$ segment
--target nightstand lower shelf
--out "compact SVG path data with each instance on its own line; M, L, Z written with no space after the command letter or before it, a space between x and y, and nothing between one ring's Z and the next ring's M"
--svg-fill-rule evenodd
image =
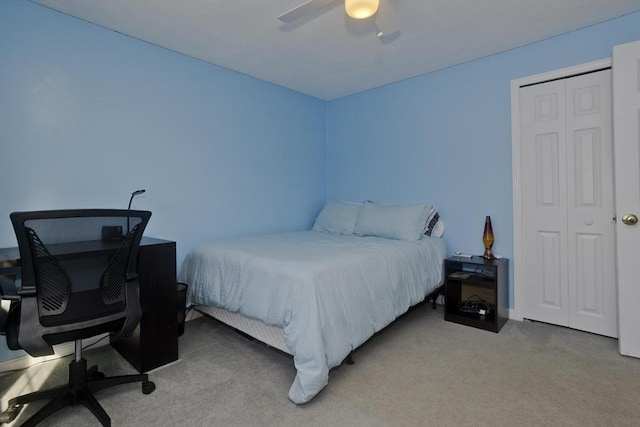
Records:
M445 320L448 321L487 330L496 332L495 314L483 315L461 312L462 311L453 312L445 311Z

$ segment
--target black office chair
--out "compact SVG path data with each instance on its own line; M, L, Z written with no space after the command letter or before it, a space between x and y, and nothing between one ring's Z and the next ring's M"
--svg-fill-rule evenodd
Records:
M63 386L31 393L11 399L6 410L0 414L0 423L14 420L24 405L30 402L46 399L50 401L22 425L26 426L35 425L62 408L78 404L86 406L104 426L110 426L111 420L94 396L95 392L117 385L141 381L143 394L152 393L156 385L144 374L107 377L94 366L88 369L86 360L82 356L82 339L110 332L112 340L132 334L140 319L141 311L138 295L137 258L140 241L151 214L147 211L100 209L84 209L26 212L14 212L10 216L17 238L21 262L21 284L16 294L2 296L12 300L4 329L9 349L23 349L33 357L53 354L52 345L75 340L75 358L69 365L69 382Z

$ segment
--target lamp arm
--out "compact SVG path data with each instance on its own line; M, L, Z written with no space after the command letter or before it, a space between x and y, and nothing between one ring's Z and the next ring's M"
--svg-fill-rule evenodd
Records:
M146 190L142 189L141 190L137 190L133 192L132 193L129 202L127 210L130 210L131 208L132 201L135 196L142 194L146 192ZM129 216L127 216L127 235L128 235L130 231L130 227Z

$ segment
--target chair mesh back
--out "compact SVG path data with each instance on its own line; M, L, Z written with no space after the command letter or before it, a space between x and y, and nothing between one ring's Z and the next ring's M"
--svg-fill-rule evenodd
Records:
M10 216L18 244L20 256L20 299L12 302L14 320L6 332L13 349L21 348L34 357L53 354L53 345L109 332L117 336L124 336L133 332L141 317L142 312L138 296L137 265L138 252L143 233L151 215L149 211L114 209L68 209L42 211L12 212Z
M71 282L67 274L60 266L56 260L49 252L36 233L33 229L26 227L27 234L32 254L34 254L34 262L36 279L40 285L40 291L38 294L38 302L40 313L48 315L56 315L65 311L71 291Z
M127 235L123 243L113 257L103 272L101 277L101 281L100 285L102 298L105 304L112 304L125 301L125 288L127 284L127 277L129 262L133 241L138 225L136 225Z
M124 310L128 304L127 295L132 296L128 289L137 286L132 282L137 276L137 257L140 241L151 214L147 211L108 209L76 209L47 211L13 212L11 216L21 256L21 290L38 307L40 322L47 326L84 321Z

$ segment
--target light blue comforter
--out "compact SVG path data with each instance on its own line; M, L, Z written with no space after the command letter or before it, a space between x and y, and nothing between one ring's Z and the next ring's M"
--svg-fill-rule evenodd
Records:
M243 238L200 244L186 256L178 279L188 284L188 304L204 305L221 307L283 328L286 343L293 355L297 373L289 392L289 399L298 404L308 402L327 385L329 370L342 362L350 352L406 311L442 283L443 260L446 254L444 240L426 236L416 242L411 242L372 237L345 236L306 231Z

